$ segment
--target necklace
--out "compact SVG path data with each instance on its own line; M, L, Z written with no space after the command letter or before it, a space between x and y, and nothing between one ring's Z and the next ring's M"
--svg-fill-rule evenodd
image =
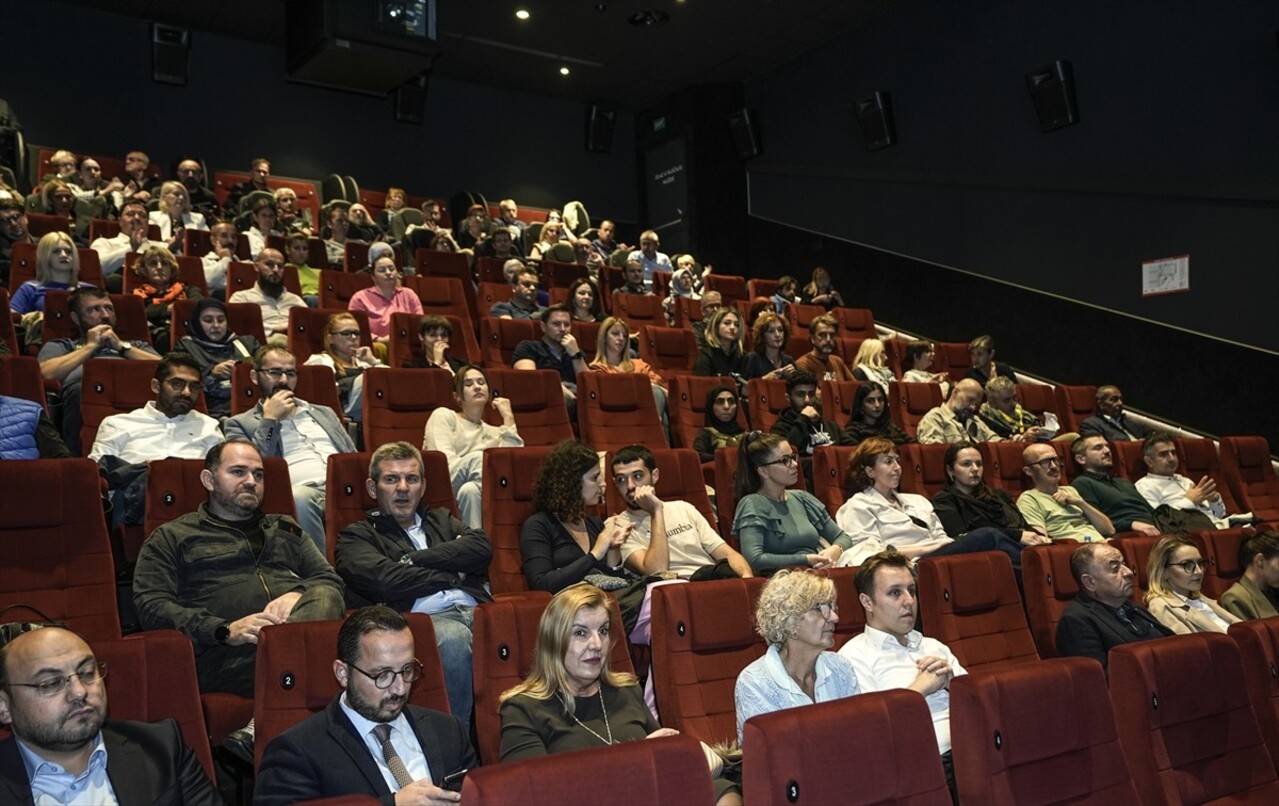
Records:
M598 692L602 712L607 734L606 738L579 720L574 712L569 712L570 717L581 727L588 731L606 745L610 746L614 744L607 712L604 702L601 685ZM562 695L557 695L565 707L568 711L568 706Z

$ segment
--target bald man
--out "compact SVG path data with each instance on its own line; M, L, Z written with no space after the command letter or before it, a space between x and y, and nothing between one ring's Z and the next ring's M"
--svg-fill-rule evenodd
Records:
M985 442L1003 441L1001 437L976 415L984 395L981 383L967 378L956 383L948 398L943 404L932 409L924 415L918 426L917 437L920 444L974 444Z

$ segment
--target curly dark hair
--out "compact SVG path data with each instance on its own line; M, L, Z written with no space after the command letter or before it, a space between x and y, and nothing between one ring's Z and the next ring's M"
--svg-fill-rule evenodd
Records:
M532 504L535 511L544 512L564 522L576 520L583 516L582 478L591 468L598 465L599 460L596 451L589 446L576 440L565 440L554 447L543 461L533 491Z

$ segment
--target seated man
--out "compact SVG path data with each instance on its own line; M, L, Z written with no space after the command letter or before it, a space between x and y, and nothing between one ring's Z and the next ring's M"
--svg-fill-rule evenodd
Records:
M1097 414L1087 418L1080 424L1080 434L1084 436L1096 434L1102 436L1108 441L1143 440L1147 433L1146 428L1130 420L1126 415L1121 391L1117 386L1106 385L1097 388L1096 395Z
M283 256L277 249L267 247L261 250L255 263L258 275L258 279L254 287L235 292L228 301L232 303L251 303L260 305L264 330L269 343L284 346L287 342L289 310L295 307L306 307L306 302L298 295L285 289L283 280L285 263Z
M854 380L854 376L841 357L835 354L835 349L838 344L839 322L833 315L824 314L814 318L810 323L809 336L812 350L796 359L795 364L796 369L808 373L818 380L849 381ZM705 299L703 299L703 312L705 316Z
M510 230L503 226L495 228L492 235L478 244L474 249L474 257L485 257L505 260L518 257L524 253L522 247L518 245Z
M700 306L701 310L701 318L693 321L691 323L698 349L703 349L707 346L705 340L705 331L710 319L717 310L722 307L722 295L720 291L710 290L702 294Z
M228 218L233 218L246 211L241 210L241 200L250 193L257 191L271 193L272 189L268 183L270 176L270 162L264 158L259 157L252 161L249 180L232 186L228 193L225 206Z
M322 268L308 266L310 250L308 235L300 232L295 232L288 235L286 241L286 251L288 255L288 265L294 267L298 272L301 295L309 307L315 308L319 306L319 288Z
M463 366L467 364L467 360L448 355L452 333L452 326L449 320L443 316L433 314L422 316L419 326L419 335L423 350L423 358L416 358L406 364L406 368L437 368L446 369L452 376Z
M352 608L382 601L396 610L429 614L436 633L452 713L469 725L473 700L472 675L472 626L474 609L478 604L492 601L487 582L487 571L493 552L488 536L481 530L469 528L445 508L430 509L422 503L425 490L424 466L419 449L403 441L380 446L372 455L365 490L379 505L362 520L344 527L338 536L336 568L347 585L347 601Z
M81 454L80 432L82 421L80 406L83 366L90 358L159 361L160 357L147 342L122 340L114 331L116 320L114 306L107 292L91 287L75 289L68 297L69 317L80 335L77 339L54 339L44 344L38 355L42 376L47 380L61 381L62 419L62 434L67 446L77 455Z
M1264 619L1279 616L1279 532L1268 530L1247 538L1240 547L1239 557L1243 572L1240 578L1223 593L1220 599L1221 606L1243 619Z
M202 214L209 218L217 218L221 212L221 208L214 193L205 183L204 173L200 163L192 159L184 159L178 163L176 179L184 185L188 192L192 210ZM228 212L228 218L234 219L235 212Z
M533 268L522 268L515 272L512 281L512 295L509 300L494 302L488 315L506 319L540 319L544 314L546 309L539 305L537 299L540 280L538 273Z
M1129 480L1112 476L1113 464L1112 452L1106 439L1097 435L1079 437L1071 446L1072 458L1083 471L1074 479L1073 486L1084 500L1104 513L1118 532L1134 531L1148 535L1160 534L1154 526L1154 511Z
M1075 540L1085 542L1102 541L1114 534L1114 527L1106 516L1082 498L1073 487L1061 484L1063 467L1059 456L1051 446L1040 443L1028 446L1022 453L1023 471L1033 483L1033 488L1021 493L1017 500L1017 506L1031 528L1045 532L1050 538Z
M987 334L975 338L970 342L968 348L972 362L972 366L965 375L965 378L973 380L984 386L990 381L997 377L1007 378L1015 384L1017 380L1014 370L1010 365L994 360L995 350L995 344L993 338Z
M8 287L13 244L18 243L26 243L34 247L38 241L29 231L29 221L23 200L15 198L0 198L0 283Z
M234 225L229 222L214 224L210 230L211 250L201 258L206 282L212 295L224 300L228 273L230 263L238 261L236 252L238 244L238 233Z
M1212 478L1205 475L1196 483L1177 473L1178 459L1175 438L1171 433L1153 432L1146 437L1143 444L1143 459L1147 473L1135 483L1135 487L1152 509L1165 505L1177 510L1199 513L1210 520L1216 529L1230 528L1232 519L1240 525L1253 521L1250 514L1230 516Z
M322 554L326 556L324 516L326 475L329 455L356 452L356 446L335 412L327 406L310 404L295 395L297 380L296 358L287 348L268 345L258 349L254 356L254 368L249 377L259 388L259 401L252 409L222 421L222 429L228 440L237 438L251 441L264 456L284 457L288 463L298 521Z
M949 787L954 790L948 686L953 677L965 675L966 671L946 644L922 635L915 627L917 615L917 574L910 560L893 549L872 556L861 563L854 580L866 618L866 629L845 643L838 653L851 661L862 693L908 688L923 695L931 713L937 743Z
M279 187L274 192L277 211L277 228L287 235L296 233L308 236L312 235L314 226L309 209L299 209L297 193L292 187Z
M945 402L927 412L918 424L917 433L918 441L922 444L964 444L973 445L983 442L1003 441L1001 437L992 430L983 420L976 416L983 394L981 384L966 377L955 384Z
M350 234L351 227L348 210L349 204L342 202L331 202L327 207L326 219L328 226L328 235L325 241L326 254L330 269L342 269L344 265L345 246L348 239L355 240Z
M643 576L669 572L686 579L732 577L750 578L754 575L745 558L724 541L695 506L683 500L662 501L654 492L660 472L652 451L642 445L630 445L616 452L612 460L613 482L628 505L627 510L611 517L605 528L615 523L630 530L621 550L623 563L632 571Z
M272 740L262 756L253 799L258 806L288 806L304 801L343 796L363 796L387 803L439 804L460 802L461 774L479 765L466 723L457 717L406 703L413 683L424 673L415 657L414 635L402 615L388 607L377 605L361 609L345 619L339 634L332 672L343 691L321 712L306 718Z
M1002 439L1021 442L1048 441L1072 441L1079 436L1073 433L1057 434L1055 420L1052 428L1047 428L1041 420L1023 407L1017 399L1016 385L1008 376L998 375L985 384L986 403L981 406L978 415L984 423Z
M600 224L597 230L597 237L591 241L591 249L606 263L612 254L620 249L630 251L630 247L613 239L616 226L613 221L605 219Z
M172 719L151 723L107 718L106 666L97 661L90 646L74 632L55 624L9 623L0 630L0 724L8 725L12 733L0 741L0 789L10 804L85 803L221 805L223 801L195 754L184 742L178 722Z
M513 367L518 370L554 369L560 373L565 402L569 409L570 422L576 417L576 384L577 374L587 370L587 363L583 353L571 331L571 314L566 303L556 303L545 310L541 321L542 339L520 341L513 354Z
M627 260L623 270L625 284L614 290L614 293L622 293L652 296L651 283L645 281L642 261L632 257Z
M785 437L795 452L799 454L806 480L811 492L812 482L812 457L814 449L818 447L837 444L841 431L834 422L823 418L820 399L817 394L817 380L810 373L800 370L787 377L786 384L789 406L781 413L769 432Z
M124 162L124 170L122 174L114 178L108 187L108 192L112 193L114 198L114 206L118 209L124 200L136 197L145 203L154 196L158 197L158 190L163 181L160 177L151 173L149 156L144 152L136 150L127 153Z
M643 280L646 289L651 289L653 271L673 272L674 268L667 254L659 252L660 240L655 230L644 230L640 236L640 248L628 254L628 263L632 260L639 260L643 273Z
M108 290L119 292L122 288L122 272L126 255L132 252L140 252L149 245L168 247L160 241L152 241L148 239L148 229L149 223L146 205L138 199L131 199L124 202L119 212L120 233L112 237L97 237L89 246L98 253L102 272L107 278Z
M1062 657L1077 656L1094 658L1107 668L1109 651L1112 647L1172 635L1171 631L1165 627L1144 608L1131 600L1134 576L1133 570L1125 565L1120 549L1111 545L1091 543L1081 546L1072 553L1070 561L1071 572L1080 590L1065 610L1057 627L1055 642L1057 654Z
M429 249L434 236L441 230L440 223L442 215L438 201L434 199L426 199L421 206L424 223L420 225L410 225L406 230L405 235L408 245L408 253L411 258L418 249Z
M142 629L178 629L193 641L201 692L227 692L250 698L254 695L256 645L261 627L292 621L340 619L344 607L342 581L295 520L287 516L263 514L264 474L261 454L251 442L231 438L209 450L200 478L209 498L196 509L157 528L143 544L136 565L132 594ZM224 744L232 753L253 763L253 722L230 735Z
M73 456L63 440L57 428L49 419L44 408L40 403L22 398L0 395L0 460L69 458Z

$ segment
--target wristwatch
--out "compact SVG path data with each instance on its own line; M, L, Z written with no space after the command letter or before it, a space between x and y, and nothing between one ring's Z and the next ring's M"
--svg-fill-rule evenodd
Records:
M127 354L133 347L132 343L127 341L123 341L119 350L119 351L122 356Z
M576 354L567 356L571 361L575 361L583 357L583 353L580 351Z
M224 622L214 629L214 638L217 643L225 645L229 639L231 631L229 623Z

